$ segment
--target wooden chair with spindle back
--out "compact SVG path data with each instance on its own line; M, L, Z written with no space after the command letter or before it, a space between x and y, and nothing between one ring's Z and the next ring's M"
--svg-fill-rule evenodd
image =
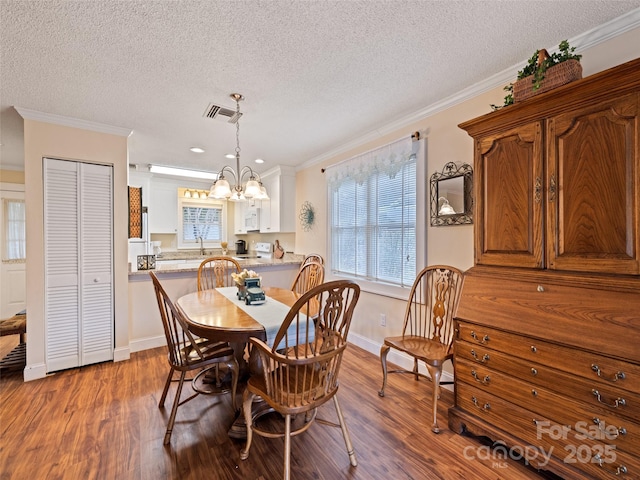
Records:
M356 457L337 396L339 372L343 353L347 346L347 338L354 310L359 297L360 289L358 285L345 279L321 284L311 289L300 297L287 314L273 342L273 348L257 338L250 338L253 349L259 356L263 371L250 377L243 395L243 408L247 431L247 443L241 454L241 460L248 458L253 433L270 438L284 436L284 480L290 479L290 437L306 431L312 424L316 417L317 408L333 398L339 424L330 424L341 428L351 465L357 466ZM256 397L260 397L272 408L284 417L284 432L262 429L253 423L252 403ZM302 423L292 426L292 416L305 413L297 417Z
M324 282L324 266L320 263L316 261L308 261L310 262L303 263L298 272L291 287L291 290L297 293L302 294Z
M444 362L453 358L452 346L454 335L454 315L460 298L464 276L461 271L453 267L439 265L426 267L418 274L410 292L405 313L402 336L386 337L380 351L380 358L383 376L383 381L379 396L384 397L388 373L408 373L414 375L417 381L421 377L430 378L418 371L418 361L422 361L426 366L433 384L433 393L432 408L433 416L432 431L438 434L440 430L437 421L437 402L440 395L440 385L454 382L441 382L442 369ZM387 356L391 348L407 354L413 357L414 365L411 371L402 369L387 371Z
M232 403L234 411L239 368L232 349L226 344L203 338L195 338L189 330L186 321L181 313L175 306L160 283L154 272L149 272L152 279L166 338L168 350L168 361L170 369L159 403L159 408L163 408L171 382L177 381L178 385L164 438L164 445L169 444L177 412L179 406L191 400L201 393L207 393L196 388L195 383L200 375L213 365L225 364L231 373L232 381L231 391L232 395ZM195 393L184 400L180 400L183 385L186 379L186 372L200 370L199 374L191 381ZM175 372L180 372L180 376L176 381L173 377Z
M233 258L225 256L214 256L206 259L199 265L197 276L197 287L198 291L222 287L234 286L234 281L230 273L240 273L241 269L240 264Z

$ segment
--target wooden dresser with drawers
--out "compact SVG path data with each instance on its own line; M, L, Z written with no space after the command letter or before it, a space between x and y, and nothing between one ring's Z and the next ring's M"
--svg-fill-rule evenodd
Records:
M555 472L565 478L640 478L640 58L460 125L474 138L474 198L475 266L467 272L456 319L457 327L454 345L455 405L448 411L451 430L487 436L511 455L522 454L534 467Z

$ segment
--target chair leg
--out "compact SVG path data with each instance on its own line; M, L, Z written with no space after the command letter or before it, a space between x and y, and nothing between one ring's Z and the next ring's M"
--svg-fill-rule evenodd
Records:
M351 465L355 467L357 466L357 461L355 453L346 424L343 414L338 401L337 394L333 398L334 403L339 421L345 443L349 457Z
M419 371L418 360L415 356L414 359L414 365L413 370L414 376L416 381L419 381L419 374L418 376Z
M286 413L285 418L285 422L284 445L284 472L283 476L284 480L290 480L290 457L291 435L291 415Z
M169 370L169 374L165 383L164 389L159 402L159 408L162 408L164 405L169 388L172 381L174 371L173 367Z
M380 351L380 358L383 376L383 381L382 386L379 392L379 397L384 397L384 391L386 386L387 380L387 357L390 347L383 344Z
M252 436L253 432L252 427L252 405L255 395L256 394L251 393L248 388L244 390L243 397L243 411L246 427L246 441L245 448L241 450L240 457L242 460L246 460L248 458L252 440Z
M438 367L427 365L432 380L433 388L432 408L433 410L433 420L432 431L436 434L440 432L439 427L437 423L437 406L438 400L440 396L440 382L442 371L442 367Z
M164 445L169 444L173 428L178 407L179 406L181 393L186 374L185 370L180 373L180 377L173 405L164 439Z

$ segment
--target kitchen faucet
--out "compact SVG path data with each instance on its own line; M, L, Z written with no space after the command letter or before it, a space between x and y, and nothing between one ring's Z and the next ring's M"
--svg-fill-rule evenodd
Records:
M203 240L202 236L197 237L197 239L200 243L200 255L204 255L205 253L203 245Z

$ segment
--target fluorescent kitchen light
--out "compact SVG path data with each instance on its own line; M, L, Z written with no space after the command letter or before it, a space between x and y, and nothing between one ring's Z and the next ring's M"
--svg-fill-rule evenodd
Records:
M198 178L214 180L218 178L216 173L201 171L185 169L154 165L150 165L150 172L155 173L168 175L181 176L193 178Z
M205 150L199 147L191 147L190 150L191 152L198 153L204 153L205 151Z

